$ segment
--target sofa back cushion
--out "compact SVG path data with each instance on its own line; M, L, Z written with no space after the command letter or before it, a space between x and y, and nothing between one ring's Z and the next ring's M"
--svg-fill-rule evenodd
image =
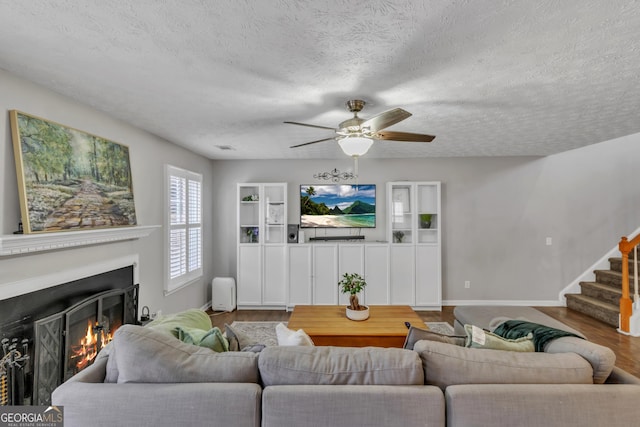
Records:
M611 373L614 367L616 359L616 355L611 349L580 338L568 336L556 339L549 342L543 350L548 353L559 353L572 352L581 356L591 364L593 369L593 382L597 384L601 384L605 382Z
M115 332L112 344L113 348L109 358L114 357L117 365L118 383L161 383L214 382L235 382L258 383L257 354L249 352L233 352L217 353L209 349L184 343L165 332L134 325L123 325Z
M461 347L433 341L420 341L413 347L421 357L425 373L425 383L438 386L444 390L448 385L463 384L527 384L534 383L549 384L568 383L572 384L587 383L593 383L592 377L593 371L591 365L582 357L574 353L562 353L558 354L518 352Z
M370 347L358 348L319 346L317 347L267 347L260 353L259 360L260 375L265 386L276 385L393 385L424 385L424 374L420 358L416 352L397 348L378 348Z

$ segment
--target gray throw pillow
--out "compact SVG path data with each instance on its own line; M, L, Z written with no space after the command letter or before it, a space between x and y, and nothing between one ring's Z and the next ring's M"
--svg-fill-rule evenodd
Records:
M250 337L237 329L232 327L231 325L225 324L225 332L229 345L229 351L246 351L259 352L254 350L258 349L260 345L254 338Z
M466 338L465 336L452 336L441 334L428 330L410 326L404 344L403 348L413 350L416 342L422 340L436 341L460 346L464 346Z

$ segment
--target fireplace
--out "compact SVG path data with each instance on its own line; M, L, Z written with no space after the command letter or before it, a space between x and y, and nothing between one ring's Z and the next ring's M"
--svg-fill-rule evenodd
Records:
M0 301L0 336L3 346L3 364L0 368L0 405L49 405L52 391L60 384L91 364L99 351L107 344L120 325L137 322L138 285L134 283L134 266L129 266L27 294Z

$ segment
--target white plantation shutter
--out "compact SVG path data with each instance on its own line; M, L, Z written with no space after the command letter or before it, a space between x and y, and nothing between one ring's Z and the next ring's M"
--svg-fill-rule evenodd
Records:
M170 292L187 284L202 276L202 175L167 165L166 170L167 194L167 230L168 236L167 277L165 291Z

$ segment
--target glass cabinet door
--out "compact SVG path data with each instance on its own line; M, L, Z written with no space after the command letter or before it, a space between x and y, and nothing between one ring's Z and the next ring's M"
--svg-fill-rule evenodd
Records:
M264 210L265 214L264 231L264 243L282 243L286 242L286 211L285 188L282 184L273 184L275 185L264 184Z
M418 237L417 243L438 243L438 231L439 225L438 210L438 186L435 184L417 184L417 214L416 221Z
M251 243L258 244L260 241L260 190L259 186L251 185L242 185L238 187L239 207L239 243Z
M409 184L391 184L389 192L390 196L391 234L390 239L392 243L401 244L409 244L413 242L412 227L413 222L412 203L412 186Z

